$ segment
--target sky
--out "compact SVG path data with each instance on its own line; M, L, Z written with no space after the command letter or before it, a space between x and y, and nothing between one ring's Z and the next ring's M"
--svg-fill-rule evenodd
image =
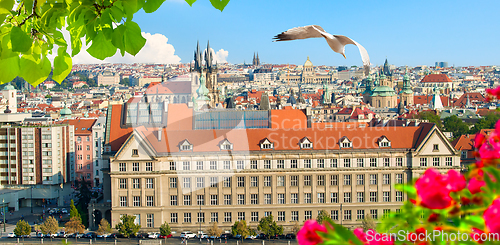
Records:
M382 65L387 57L389 63L398 66L415 66L424 65L433 66L436 61L448 62L450 66L500 65L500 16L497 12L500 8L500 1L461 1L430 1L426 0L412 1L387 1L355 0L345 1L323 0L231 0L223 12L212 7L209 0L197 0L191 8L184 0L166 0L156 12L148 14L141 11L135 15L133 20L137 22L148 41L137 57L122 57L117 55L104 61L131 63L135 62L148 63L187 63L193 60L193 53L199 40L201 48L205 49L208 40L218 62L227 62L232 64L251 63L254 52L258 52L261 63L284 64L303 64L308 56L314 65L343 66L363 66L357 46L347 44L345 52L347 59L332 51L324 39L319 38L281 42L272 42L274 36L293 27L315 24L321 26L328 33L348 36L365 47L373 65ZM92 58L86 52L73 58L75 63L94 63Z

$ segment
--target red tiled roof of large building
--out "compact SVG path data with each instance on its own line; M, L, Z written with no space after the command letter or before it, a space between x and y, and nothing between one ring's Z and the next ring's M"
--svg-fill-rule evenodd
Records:
M358 119L359 114L360 115L364 115L365 117L370 114L375 115L377 114L375 113L369 109L365 107L366 108L360 109L362 108L355 108L351 115L350 119Z
M165 82L161 83L151 86L147 87L146 94L190 94L191 92L191 82L189 81L184 81L182 82Z
M471 103L481 103L485 101L485 97L480 93L465 93L455 102L455 106L463 107L466 106L467 101L468 97Z
M361 128L354 130L347 128L326 128L322 129L316 128L305 128L293 130L287 129L244 129L222 130L202 130L172 131L165 128L161 129L155 128L148 128L141 126L136 129L141 138L146 139L148 144L155 150L157 154L167 154L171 152L179 152L180 144L186 140L193 145L192 152L220 152L220 143L227 140L233 144L232 152L261 151L260 143L267 138L273 145L273 149L268 151L278 150L300 150L299 141L306 137L313 142L313 149L318 150L340 150L339 140L345 137L350 140L356 149L379 149L378 141L380 137L384 136L391 141L391 148L400 148L405 149L416 148L423 140L433 128L434 124L421 124L420 126L414 127L387 127L383 129L371 127ZM162 130L162 138L158 140L158 130ZM361 134L364 140L357 140Z
M422 83L431 82L435 83L440 82L452 82L452 80L445 74L427 74L421 81Z
M111 151L118 151L119 149L133 131L133 127L122 127L121 123L122 113L123 106L119 104L117 105L112 105L112 110L111 115L106 115L111 117L111 125L107 125L107 128L109 128L109 132L107 132L109 138L109 142L105 142L111 146Z
M433 95L416 95L418 96L414 96L414 104L417 105L430 105L432 102ZM446 96L440 96L441 101L443 105L443 106L448 107L453 105L454 104L454 100Z
M289 111L289 108L285 108L285 110L271 110L271 129L286 129L299 128L303 128L307 127L307 117L304 111L295 109Z
M74 119L64 120L63 122L74 126L75 136L78 135L91 135L92 131L92 127L96 121L98 119L91 119L81 118L77 118L79 119Z
M500 111L499 111L492 109L493 110L482 108L478 108L476 112L476 114L481 115L479 116L484 117L488 115L489 114L500 114Z

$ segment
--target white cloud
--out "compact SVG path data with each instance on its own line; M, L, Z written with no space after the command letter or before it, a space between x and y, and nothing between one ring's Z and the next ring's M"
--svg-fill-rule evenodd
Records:
M228 51L224 50L225 49L220 49L220 50L216 52L211 48L210 48L212 55L213 59L213 63L227 63ZM206 49L205 48L203 55L203 61L204 59L204 55L206 51Z
M119 51L113 56L105 59L104 62L89 55L86 50L88 47L85 43L85 41L82 41L82 48L79 54L73 57L73 64L85 64L108 63L156 63L169 64L178 63L182 60L179 56L175 55L175 49L172 44L168 44L168 38L161 34L153 34L142 32L143 37L147 40L143 48L134 56L127 53L122 57ZM68 37L65 36L66 40L70 40L68 34Z

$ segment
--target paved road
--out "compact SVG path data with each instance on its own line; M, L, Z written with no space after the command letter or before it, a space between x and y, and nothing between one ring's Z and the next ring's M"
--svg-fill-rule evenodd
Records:
M258 245L277 244L286 245L296 245L298 244L296 240L289 241L284 239L280 240L244 240L243 243L241 241L233 239L219 241L218 239L212 243L207 243L207 239L201 242L197 239L191 239L185 244L181 243L181 239L177 238L161 239L150 239L142 240L135 238L130 239L124 238L117 238L115 244L115 239L92 239L92 240L84 238L77 239L73 238L69 238L66 240L73 245L94 244L109 244L107 245L118 244L126 245L133 244L139 244L143 245L152 244L160 244L177 245L218 245L222 244L241 245L249 244ZM60 244L67 239L58 238L50 239L43 239L43 243L40 238L30 238L22 239L13 238L0 238L0 244L21 244L25 245L38 244Z

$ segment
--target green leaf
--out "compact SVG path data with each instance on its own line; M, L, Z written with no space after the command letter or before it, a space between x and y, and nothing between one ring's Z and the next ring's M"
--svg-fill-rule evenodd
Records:
M3 0L1 1L0 2L0 8L4 8L8 10L12 10L12 8L14 5L14 0Z
M33 7L33 0L24 0L24 8L28 15L32 13Z
M117 49L110 41L106 39L103 32L99 32L96 37L92 40L92 44L87 50L88 53L92 56L98 59L103 60L108 57L109 57L113 56L116 52Z
M229 2L229 0L210 0L210 1L215 8L220 10L222 12L226 6Z
M134 56L140 51L145 44L146 43L146 39L142 37L141 32L141 30L138 24L132 21L127 21L125 24L126 30L125 28L124 39L125 51Z
M127 18L132 19L134 13L135 14L138 10L138 1L136 0L123 0L122 3L124 10L124 11L127 16Z
M49 75L51 71L51 64L47 57L44 56L42 59L38 59L32 55L23 55L20 60L20 76L22 77L29 83L33 86L36 86L44 81Z
M197 1L195 0L185 0L191 7L193 3Z
M71 71L72 67L72 61L71 57L67 54L65 50L66 48L61 46L58 50L58 56L54 58L54 67L53 72L52 79L57 82L60 83L68 76Z
M33 40L23 31L19 27L15 26L13 27L12 28L11 34L12 50L15 52L26 52L31 48Z
M114 5L110 8L111 14L115 22L120 22L124 15L123 11L121 10L123 9L121 9L115 5Z
M10 82L19 75L19 58L18 56L14 56L9 58L0 60L0 67L2 67L2 72L0 72L0 84L2 84Z
M156 11L162 4L165 0L147 0L143 8L146 13L151 13Z
M119 49L122 56L124 56L125 52L125 48L124 39L123 37L125 32L126 27L123 25L121 25L119 26L113 30L112 39L112 44Z

